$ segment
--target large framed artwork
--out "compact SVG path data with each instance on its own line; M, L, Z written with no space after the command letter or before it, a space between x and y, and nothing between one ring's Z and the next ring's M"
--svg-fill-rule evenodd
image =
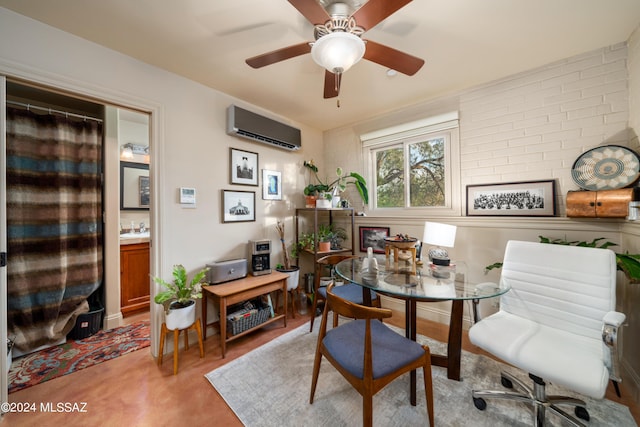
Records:
M242 191L222 190L222 217L223 223L242 222L250 222L255 221L255 192L249 191Z
M385 238L389 237L390 229L389 227L373 227L359 226L360 248L360 252L366 252L369 247L372 247L374 253L383 254L385 253Z
M259 172L258 165L258 154L253 152L245 151L233 148L230 148L230 183L233 184L258 186L258 176Z
M262 190L263 188L262 198L265 200L282 200L282 181L281 172L263 169L262 174Z
M543 181L532 181L478 185L468 185L466 198L467 204L467 216L556 216L555 191L555 180L545 180Z

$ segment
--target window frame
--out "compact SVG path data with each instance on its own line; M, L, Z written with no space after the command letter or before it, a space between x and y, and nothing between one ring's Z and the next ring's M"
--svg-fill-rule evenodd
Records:
M460 216L461 209L460 170L460 149L458 112L453 112L400 125L361 135L362 151L365 176L370 184L369 189L370 200L368 207L368 214L375 216ZM394 147L402 146L405 162L408 157L409 144L425 141L439 137L445 137L445 205L429 207L423 206L417 207L407 206L410 202L409 185L405 185L405 207L377 207L377 186L375 170L376 152ZM409 170L404 171L404 183L408 183Z

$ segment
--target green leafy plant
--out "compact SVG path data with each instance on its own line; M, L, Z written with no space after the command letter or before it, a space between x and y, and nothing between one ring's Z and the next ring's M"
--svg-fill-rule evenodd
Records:
M202 297L202 282L209 268L205 268L196 273L190 281L188 281L187 273L185 268L181 263L173 266L173 282L168 282L161 278L153 277L154 282L167 289L157 294L154 299L155 303L163 305L166 313L172 307L185 307L191 304L188 301Z
M616 259L617 269L624 272L629 279L630 283L640 283L640 254L622 254L616 253ZM582 241L567 241L566 239L550 238L542 236L538 236L541 244L542 243L565 245L570 245L584 247L600 248L604 249L618 245L609 241L601 242L605 238L598 238L594 239L590 242ZM497 262L485 267L485 273L491 270L501 268L504 264L501 262Z
M305 195L310 195L325 192L329 193L338 192L342 192L346 190L347 185L351 184L355 186L365 204L368 204L368 190L366 180L359 174L355 172L344 174L343 170L340 166L336 170L336 179L325 184L319 177L317 165L316 167L312 160L310 161L304 161L304 166L311 171L318 183L319 184L309 184L304 191Z

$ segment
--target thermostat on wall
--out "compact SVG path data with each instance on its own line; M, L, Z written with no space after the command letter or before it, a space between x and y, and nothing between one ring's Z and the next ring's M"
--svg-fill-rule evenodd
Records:
M180 203L185 207L194 207L196 203L196 192L195 188L180 187Z

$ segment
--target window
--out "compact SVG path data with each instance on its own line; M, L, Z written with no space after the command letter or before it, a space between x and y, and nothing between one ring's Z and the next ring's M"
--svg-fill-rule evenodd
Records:
M384 214L385 210L396 215L422 214L427 212L442 215L452 215L459 214L460 199L459 182L459 150L457 113L449 114L411 123L361 136L363 144L364 158L369 160L367 171L370 194L370 210L374 213Z

